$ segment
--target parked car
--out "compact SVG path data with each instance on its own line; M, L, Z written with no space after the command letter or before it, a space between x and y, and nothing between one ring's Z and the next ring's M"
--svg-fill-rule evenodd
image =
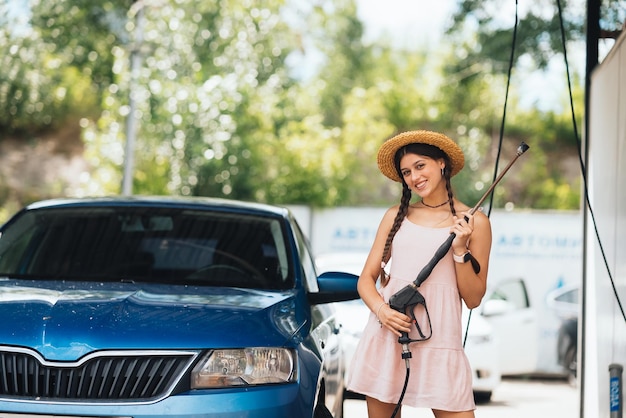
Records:
M578 321L580 305L579 302L579 285L569 285L567 286L559 287L548 294L547 299L548 306L554 311L561 320L561 323L558 330L557 345L557 357L558 363L563 367L571 385L575 386L577 383L577 373L578 363L577 359L578 331Z
M569 383L573 386L577 386L577 376L578 362L577 358L578 322L578 318L570 318L563 321L559 327L557 341L557 357L559 364L565 369Z
M0 228L0 410L6 416L234 418L238 417L341 417L344 366L340 347L341 330L332 303L356 298L356 276L345 273L317 274L307 241L288 209L257 204L204 198L123 197L115 198L53 200L35 203L23 209Z
M489 402L493 392L499 385L501 381L498 358L499 354L498 343L492 332L490 324L478 313L470 315L470 311L463 304L463 337L465 341L465 351L472 368L474 396L477 402ZM341 326L345 333L343 341L343 345L346 356L346 363L349 368L354 352L368 319L370 312L362 299L337 303ZM316 260L319 270L324 272L337 271L344 271L359 275L364 265L367 254L360 252L338 252L338 253L319 255ZM361 396L346 391L346 398L359 397ZM469 332L467 325L469 320ZM468 336L465 338L466 330Z
M539 320L537 311L531 303L527 286L524 279L515 277L516 278L505 279L488 286L487 291L480 306L477 310L485 320L489 322L490 326L500 342L499 360L499 369L502 375L507 376L526 375L536 370L539 356L539 342L537 330Z
M579 299L579 286L576 284L569 284L557 288L551 291L546 297L546 301L549 308L559 317L564 320L578 317L580 308Z
M503 376L567 377L577 365L571 362L571 350L567 361L564 356L569 347L577 341L573 334L565 332L571 329L570 319L579 317L577 302L572 303L573 299L577 300L577 294L573 292L576 286L565 284L556 289L549 291L540 300L536 290L532 293L532 285L538 285L535 281L522 277L514 277L503 278L489 285L479 311L490 324L494 333L500 342L500 371Z

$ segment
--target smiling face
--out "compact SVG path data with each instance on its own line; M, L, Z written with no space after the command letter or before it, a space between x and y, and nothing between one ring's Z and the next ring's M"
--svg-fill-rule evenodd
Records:
M400 169L401 177L411 190L423 198L436 193L446 192L444 177L442 175L442 170L445 166L445 162L442 158L436 159L423 155L411 153L410 152L403 155L400 160Z

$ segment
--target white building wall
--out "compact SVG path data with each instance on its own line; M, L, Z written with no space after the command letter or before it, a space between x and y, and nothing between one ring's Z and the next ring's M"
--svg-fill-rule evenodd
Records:
M610 278L612 274L622 305L626 303L626 106L626 43L622 35L609 54L593 73L591 80L589 115L589 137L587 143L589 154L588 171L588 186L591 208L595 216L595 226L589 212L587 220L585 299L584 320L584 348L581 360L584 369L582 382L584 407L583 417L608 417L610 412L609 395L609 364L614 363L626 365L626 319L622 315Z

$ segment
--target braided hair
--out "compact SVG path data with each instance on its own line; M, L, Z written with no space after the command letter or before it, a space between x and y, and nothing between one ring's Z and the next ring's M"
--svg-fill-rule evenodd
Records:
M386 239L381 262L380 275L381 287L386 286L390 278L388 274L384 269L391 256L391 246L394 238L408 212L411 198L411 191L403 177L400 168L400 159L407 154L415 154L425 156L436 160L443 159L445 163L443 171L443 176L446 182L446 189L448 194L450 209L453 215L456 216L456 211L454 204L453 193L451 183L451 173L452 167L448 156L439 148L428 144L416 143L412 143L404 146L397 151L394 158L395 167L402 182L402 194L398 211L391 228Z

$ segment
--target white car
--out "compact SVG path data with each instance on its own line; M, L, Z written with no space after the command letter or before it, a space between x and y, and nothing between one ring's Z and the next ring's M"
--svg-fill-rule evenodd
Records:
M500 351L498 345L498 341L489 323L478 311L470 310L463 305L463 323L464 327L463 338L465 338L465 331L468 330L464 348L472 368L473 380L473 388L475 399L479 402L488 402L491 398L492 392L497 388L501 381L501 376L498 359ZM469 320L469 330L467 326Z
M471 365L473 374L473 391L477 402L488 402L491 398L492 392L497 388L501 381L501 374L499 370L499 349L490 324L478 312L470 311L463 304L463 337L465 341L465 351ZM346 366L349 370L353 354L369 316L369 310L360 298L352 301L337 303L336 307L341 324L343 336L342 344L346 358ZM327 271L341 271L359 275L362 270L367 254L360 252L346 252L321 255L316 258L316 263L320 274ZM356 396L355 394L347 393L348 397ZM464 332L468 329L467 340ZM466 326L469 318L469 330Z

